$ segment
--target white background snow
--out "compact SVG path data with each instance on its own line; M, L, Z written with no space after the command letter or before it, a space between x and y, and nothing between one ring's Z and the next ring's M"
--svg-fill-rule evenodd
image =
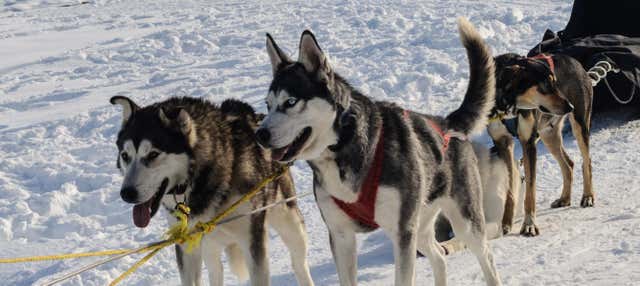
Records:
M262 112L271 72L264 45L266 32L272 33L283 49L295 56L298 37L306 27L313 30L338 71L355 86L376 99L389 100L418 111L444 115L460 104L468 79L467 61L456 32L455 17L466 16L476 25L496 53L511 52L525 53L538 41L546 28L561 30L569 19L572 1L424 1L420 3L334 0L316 1L145 1L98 0L82 6L78 0L0 0L0 258L133 247L159 239L167 226L163 214L158 215L146 230L133 227L130 207L118 197L121 178L115 167L116 149L115 138L120 122L120 110L107 102L112 95L127 95L144 105L173 96L203 97L218 102L226 98L242 98ZM497 265L505 285L636 285L640 279L640 186L639 121L597 120L591 137L596 208L577 208L582 189L579 152L572 135L565 136L565 145L576 162L573 207L551 210L548 205L560 194L561 178L557 164L541 145L538 167L538 222L542 235L527 239L514 234L491 242ZM389 285L393 282L392 247L381 231L359 236L358 279L362 285ZM300 201L310 238L309 261L316 285L337 285L325 227L311 196ZM30 285L44 282L56 275L94 260L82 260L0 265L0 285ZM172 249L166 250L125 281L125 285L179 285ZM473 255L463 251L447 258L450 285L483 285L483 278ZM272 285L296 285L282 241L273 234L270 250ZM72 280L67 285L106 285L135 261L128 257L120 263L108 264ZM299 193L311 188L311 173L304 163L293 168ZM432 285L433 278L427 258L418 258L417 285ZM238 282L228 271L224 281L233 286Z

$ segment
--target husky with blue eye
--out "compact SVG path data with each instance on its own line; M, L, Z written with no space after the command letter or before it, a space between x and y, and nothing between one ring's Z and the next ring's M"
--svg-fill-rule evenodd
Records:
M273 77L266 100L269 112L255 135L259 144L270 151L273 160L286 163L296 160L306 160L313 171L316 201L329 231L330 243L341 286L356 285L357 270L356 233L382 228L393 242L395 263L395 285L414 285L416 250L428 256L433 268L436 285L446 285L446 266L442 249L435 239L434 220L441 211L451 222L455 235L463 241L478 259L488 285L501 285L485 235L485 220L482 208L482 186L476 157L467 136L485 127L495 97L494 63L489 49L469 21L461 19L458 24L462 42L467 51L470 63L470 83L461 107L445 117L433 116L403 109L392 103L374 101L361 93L335 72L311 32L305 31L301 36L298 61L293 61L286 56L271 37L267 34L267 49L272 65Z
M255 143L254 134L262 115L256 114L249 104L233 100L226 100L219 106L201 99L183 97L170 99L141 108L127 97L117 96L110 99L111 103L121 105L123 109L122 125L117 138L118 156L117 165L124 177L120 195L124 201L133 205L133 223L140 228L146 227L161 205L169 212L173 211L178 202L183 202L190 208L189 223L191 229L195 223L209 221L265 179L281 171L281 166L270 159L270 154ZM289 249L295 275L300 285L313 285L306 260L307 240L302 216L295 202L290 202L217 226L213 232L205 235L199 247L190 252L185 251L185 245L176 245L176 256L182 284L186 286L201 285L202 259L208 268L210 285L223 285L223 268L220 255L225 251L233 272L243 281L248 274L252 285L270 285L267 250L268 224L275 229ZM248 203L242 205L235 213L242 214L295 195L292 177L287 173L270 184ZM171 216L170 225L176 221Z

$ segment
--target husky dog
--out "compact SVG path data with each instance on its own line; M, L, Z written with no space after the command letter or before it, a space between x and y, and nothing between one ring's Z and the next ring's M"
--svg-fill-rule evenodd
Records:
M592 188L592 172L589 148L590 125L593 95L591 80L579 62L570 57L562 55L541 55L531 58L527 58L512 53L496 56L496 103L491 116L495 118L517 118L517 135L522 147L526 189L525 202L525 216L520 233L526 236L535 236L539 234L539 230L535 223L535 215L536 145L538 136L559 164L562 172L563 186L561 197L551 204L552 209L571 205L571 189L573 178L573 162L564 149L562 135L562 131L566 117L570 119L572 130L580 150L583 160L582 170L583 174L583 193L580 205L584 207L594 206L595 195ZM506 211L503 229L511 229L512 214ZM502 120L490 120L489 129L505 124ZM511 136L507 131L497 136Z
M459 23L460 36L469 56L471 71L469 87L460 108L444 118L405 110L392 103L373 101L349 85L346 80L334 72L312 33L308 31L302 33L297 61L290 60L275 43L271 36L267 34L267 48L274 76L266 100L269 112L256 133L256 137L261 146L271 150L272 159L284 163L299 159L307 161L313 171L316 201L329 231L331 247L341 285L356 285L356 233L370 231L380 226L393 242L395 262L395 285L415 285L414 268L417 248L428 256L433 267L436 285L446 285L446 267L443 253L435 238L434 221L441 210L452 223L454 231L477 257L488 285L501 285L485 236L485 219L482 211L481 184L476 158L467 136L484 127L494 100L494 65L489 49L469 22L463 19Z
M478 163L483 187L483 207L486 224L486 234L488 239L496 239L509 232L509 229L504 229L505 221L505 213L512 212L511 220L513 218L513 214L522 212L521 191L521 182L519 170L516 162L513 156L514 142L512 136L505 136L494 142L494 146L489 149L483 144L473 142L474 150L478 159ZM465 248L464 244L456 237L450 238L451 227L446 218L439 217L436 226L436 236L441 240L445 240L442 245L446 253L450 254ZM496 129L490 130L493 134L505 132L507 130L496 130L500 128L506 128L503 126L495 126Z
M189 226L193 227L196 222L207 222L267 177L281 170L278 163L271 162L269 152L264 151L255 143L254 134L259 117L249 105L235 100L224 101L219 107L204 100L186 97L174 98L142 108L126 97L117 96L110 99L111 103L121 105L123 109L122 125L117 138L118 156L117 165L124 177L120 195L125 202L133 204L133 220L136 227L145 228L162 204L167 211L172 211L178 202L183 202L190 207ZM267 221L279 233L290 252L294 271L300 285L313 285L306 260L307 242L303 219L294 201L216 227L214 232L205 235L199 248L187 254L186 245L176 245L176 254L182 285L201 285L201 267L203 257L209 273L210 285L223 285L222 250L226 251L232 270L242 280L246 279L248 269L251 285L269 285L269 272L267 252ZM268 186L248 204L239 208L237 213L245 213L295 194L292 177L287 173Z

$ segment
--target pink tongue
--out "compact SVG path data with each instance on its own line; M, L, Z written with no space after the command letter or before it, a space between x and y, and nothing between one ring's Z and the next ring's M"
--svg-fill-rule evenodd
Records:
M272 160L277 161L283 158L283 157L288 149L288 146L286 147L276 149L272 149L271 154L271 156Z
M146 202L146 203L135 205L133 209L133 219L134 223L137 227L142 228L146 227L149 223L151 218L149 206L150 202Z

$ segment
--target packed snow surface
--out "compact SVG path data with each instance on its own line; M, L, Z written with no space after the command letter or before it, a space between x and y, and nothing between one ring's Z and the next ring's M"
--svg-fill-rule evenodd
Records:
M217 102L227 98L242 98L264 113L264 98L272 75L265 47L265 32L271 33L286 52L295 57L298 37L304 29L312 29L337 70L356 87L375 99L393 101L404 107L443 116L460 105L468 80L467 58L456 33L455 18L465 15L476 25L496 54L508 52L524 53L538 41L546 28L562 30L570 15L571 1L421 1L415 4L398 1L231 1L10 0L0 2L0 83L0 258L133 247L159 239L167 227L165 212L155 217L149 227L140 230L132 225L131 207L119 198L119 187L122 179L116 168L116 134L120 126L121 111L107 102L112 95L127 95L144 105L173 96L202 97ZM636 285L640 279L640 159L640 121L596 120L591 138L596 208L582 209L578 205L582 190L581 160L574 136L565 135L565 144L576 165L572 207L551 210L548 205L561 193L560 169L549 153L540 145L538 167L538 222L542 235L528 239L515 234L490 242L504 285ZM381 231L358 236L358 280L361 285L390 285L393 281L392 245ZM329 248L327 231L312 196L300 200L310 239L308 258L316 285L339 284ZM96 259L0 265L0 285L33 285ZM179 279L172 248L165 250L125 281L126 285L179 285ZM450 285L484 285L479 265L469 252L460 252L447 258ZM269 255L273 285L295 285L287 252L280 239L272 232ZM132 257L100 267L71 280L65 285L106 285L140 257ZM299 161L293 169L299 193L311 189L311 170ZM433 277L427 258L417 259L417 285L432 285ZM227 269L224 279L228 285L239 283Z

